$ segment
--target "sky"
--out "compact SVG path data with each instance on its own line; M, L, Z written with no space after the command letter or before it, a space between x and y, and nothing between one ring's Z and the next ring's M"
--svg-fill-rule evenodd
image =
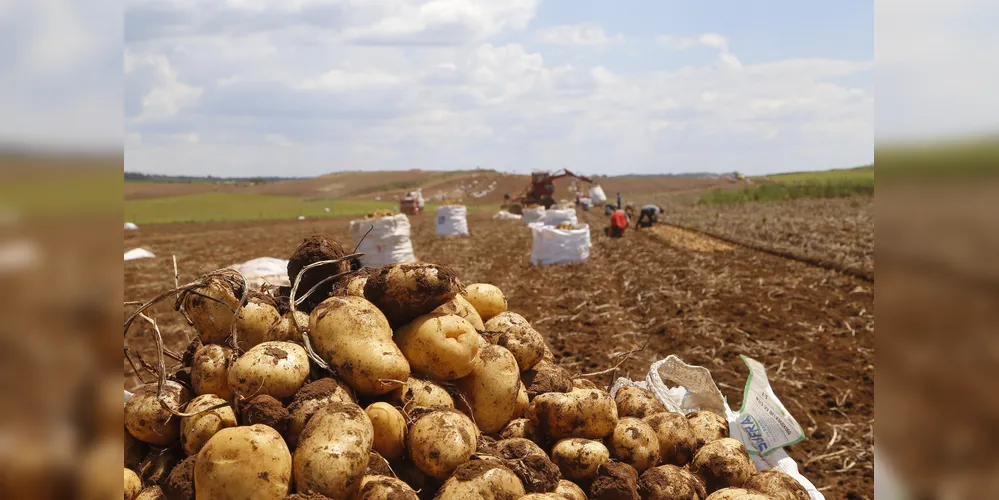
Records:
M566 167L586 173L671 173L695 171L761 173L848 167L872 162L874 144L999 130L999 102L990 96L999 76L995 57L999 36L989 25L999 11L989 0L891 0L834 2L702 0L125 0L123 17L119 0L0 2L0 40L21 50L0 54L0 140L69 148L124 148L125 170L150 173L231 176L266 175L306 176L341 170L465 169L479 167L518 172ZM883 90L875 104L874 85Z

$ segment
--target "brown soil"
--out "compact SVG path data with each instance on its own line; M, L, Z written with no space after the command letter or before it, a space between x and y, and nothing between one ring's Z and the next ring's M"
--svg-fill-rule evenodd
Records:
M537 267L529 265L531 234L520 224L500 224L490 219L491 213L470 213L469 225L490 228L461 239L436 238L432 217L411 216L413 248L421 260L450 266L464 283L489 282L503 289L511 310L523 314L548 341L558 364L575 374L603 370L618 364L618 355L648 343L645 349L630 356L615 373L590 378L604 388L618 375L642 380L652 362L673 353L689 363L709 367L716 383L733 407L739 407L748 371L738 355L747 355L765 364L774 391L806 432L806 440L787 449L804 473L828 498L873 497L874 339L874 292L870 282L739 246L724 252L698 252L668 245L648 231L629 231L624 238L612 239L601 234L607 218L593 211L580 213L580 220L591 225L593 242L589 262L584 265ZM172 253L177 255L182 284L208 271L260 256L289 257L305 236L326 231L341 242L349 242L348 218L315 220L151 225L125 235L124 249L142 246L163 257L124 263L125 300L147 299L173 286ZM149 310L161 327L167 347L181 353L195 333L167 301ZM128 346L148 360L156 360L149 325L139 322L127 336ZM123 362L126 389L139 383L127 363Z
M640 498L638 491L638 474L630 465L616 462L608 462L598 466L597 475L590 488L590 500L636 500Z
M296 493L289 495L284 499L288 500L331 500L326 496L318 493L312 492L306 493Z
M302 240L299 246L290 256L287 270L293 287L299 274L305 266L318 262L337 259L347 255L339 242L328 234L321 233L312 235ZM302 297L323 280L330 277L350 270L349 260L334 264L329 264L312 268L304 273L298 286L296 300ZM338 280L332 280L319 285L303 302L298 308L306 312L310 311L321 302L330 296Z
M195 500L194 470L195 471L196 454L188 457L176 465L171 472L162 488L167 499L172 500Z
M242 425L248 426L255 424L261 424L269 426L281 434L285 434L289 417L289 412L280 402L271 396L267 395L259 395L252 398L241 407L242 414L241 415Z

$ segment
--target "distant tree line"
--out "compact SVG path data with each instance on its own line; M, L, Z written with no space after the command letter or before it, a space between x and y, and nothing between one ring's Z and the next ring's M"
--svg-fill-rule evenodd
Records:
M177 176L154 174L148 174L126 171L124 174L124 181L145 182L191 183L242 183L259 184L284 180L299 179L302 177L266 177L262 176L250 177L217 177L209 175L207 176Z

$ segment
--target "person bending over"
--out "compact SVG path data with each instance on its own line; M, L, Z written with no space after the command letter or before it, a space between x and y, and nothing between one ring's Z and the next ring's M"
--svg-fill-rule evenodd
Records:
M657 222L661 214L663 214L663 210L661 206L655 205L644 205L642 208L636 223L636 230L640 227L651 227L653 223Z

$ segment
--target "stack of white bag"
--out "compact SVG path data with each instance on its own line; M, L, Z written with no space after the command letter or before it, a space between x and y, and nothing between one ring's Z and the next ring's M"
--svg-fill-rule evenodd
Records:
M592 202L593 206L599 206L604 204L607 202L607 198L601 186L595 185L590 188L590 198Z
M571 209L561 209L547 210L544 215L541 221L546 225L551 226L557 226L564 222L568 222L574 225L578 223L578 219L575 210L570 208Z
M403 213L392 216L352 221L350 225L350 230L353 241L357 248L357 252L365 254L359 258L362 264L367 267L380 267L388 264L412 262L416 260L410 238L410 225L407 218Z
M633 381L619 377L609 391L613 397L621 387L636 386L649 390L670 411L684 414L697 410L707 410L725 416L728 421L730 436L744 443L757 470L763 470L776 468L790 475L807 490L810 500L825 500L823 496L810 481L799 473L796 462L784 451L783 447L803 440L805 436L800 426L777 398L770 385L763 365L752 358L741 356L750 372L741 407L737 412L732 410L714 382L708 369L686 364L673 354L652 364L644 381Z
M500 210L492 217L493 219L504 220L521 220L522 216L517 214L513 214L505 210Z
M588 258L591 244L589 226L584 224L579 226L575 229L567 230L557 229L539 222L528 225L532 231L532 244L531 263L535 265L567 264L585 262Z
M437 208L436 213L436 230L435 232L437 236L468 236L467 211L466 207L461 205L445 205Z
M543 205L535 208L526 208L526 207L522 209L522 219L525 225L529 225L537 222L541 222L544 217L546 211Z
M236 270L246 278L247 282L251 289L258 289L264 283L279 286L289 286L290 282L287 272L288 260L270 257L259 257L240 264L234 264L229 267Z

